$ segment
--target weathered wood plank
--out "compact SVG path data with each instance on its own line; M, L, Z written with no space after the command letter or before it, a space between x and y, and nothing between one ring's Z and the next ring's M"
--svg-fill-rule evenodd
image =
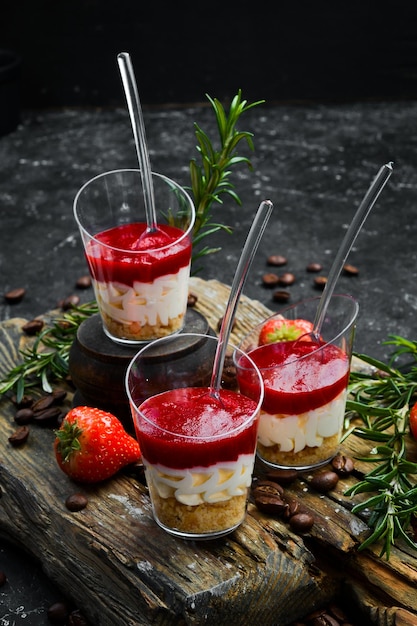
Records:
M322 496L309 487L310 476L305 474L286 490L314 514L315 523L308 535L301 537L293 533L284 521L262 514L250 502L246 522L229 537L211 542L186 542L171 538L154 524L146 486L127 471L98 486L76 486L59 469L52 453L53 433L48 429L32 426L27 444L20 448L11 448L7 439L15 429L13 404L5 397L0 402L0 534L25 548L39 560L46 572L85 612L91 621L102 625L181 624L229 623L285 625L332 598L343 589L350 589L355 602L376 625L386 626L417 611L415 595L417 557L398 543L389 562L379 559L377 549L360 553L356 548L368 532L366 521L350 513L354 502L343 493L356 477L340 480L334 491ZM198 295L197 309L206 316L215 330L230 290L216 281L207 282L193 278L190 289ZM0 324L0 377L14 364L25 341L20 329L24 321L16 319ZM232 338L236 344L242 335L271 312L258 303L242 297ZM65 506L67 496L75 492L86 493L89 501L87 508L77 513L70 513ZM343 446L350 456L367 452L367 444L350 436ZM366 464L357 463L358 473L366 470ZM262 468L257 461L256 473L262 475Z

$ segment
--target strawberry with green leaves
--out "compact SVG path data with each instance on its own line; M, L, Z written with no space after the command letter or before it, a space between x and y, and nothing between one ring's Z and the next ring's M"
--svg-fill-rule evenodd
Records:
M313 324L307 320L301 319L296 319L292 320L281 317L275 317L266 321L262 327L259 337L258 344L261 345L283 341L294 341L298 339L303 335L307 335L302 340L311 341L311 337L307 334L312 332L313 328Z
M128 434L119 420L112 414L99 409L85 406L72 408L65 417L60 427L56 432L54 447L55 455L59 466L73 481L88 483L100 482L116 474L122 467L138 461L141 456L139 445L135 438Z

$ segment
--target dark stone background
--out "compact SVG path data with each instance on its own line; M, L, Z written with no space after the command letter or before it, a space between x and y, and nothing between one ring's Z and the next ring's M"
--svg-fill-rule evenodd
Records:
M380 166L391 159L396 163L393 175L362 231L348 260L359 268L358 277L341 276L338 289L358 297L361 306L355 349L386 359L390 351L384 343L390 333L416 337L417 139L417 3L399 0L394 5L361 0L345 3L324 1L250 4L217 2L202 5L191 2L146 3L123 0L113 3L96 0L19 0L3 3L0 9L0 47L15 50L22 60L19 86L21 125L0 139L0 294L22 285L27 291L22 303L12 306L0 299L0 321L16 316L31 317L55 307L58 301L73 292L76 279L87 271L71 205L78 189L88 178L107 169L135 166L135 154L115 55L124 50L131 53L143 105L153 168L187 185L189 159L196 155L193 124L196 120L212 137L216 127L205 97L206 92L227 104L240 87L248 101L267 100L244 117L239 129L254 132L255 153L242 149L253 161L253 172L238 166L232 177L243 206L227 202L213 212L213 218L232 225L235 233L216 238L222 252L206 261L200 275L230 283L244 241L259 202L268 196L276 206L243 292L278 310L261 281L269 254L284 254L298 281L290 288L292 302L317 293L305 268L310 261L322 262L326 273L357 206ZM0 589L0 618L32 626L47 625L46 608L61 595L27 558L2 540L0 547L0 566L10 581ZM0 78L0 112L6 96ZM83 300L93 297L90 292L82 292Z

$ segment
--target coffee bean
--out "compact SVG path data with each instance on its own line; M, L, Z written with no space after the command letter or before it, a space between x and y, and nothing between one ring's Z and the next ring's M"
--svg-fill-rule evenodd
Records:
M274 469L276 470L271 470L267 472L266 476L268 480L276 482L282 485L288 485L292 483L298 476L297 470L289 469Z
M29 436L29 428L25 425L18 428L8 439L9 443L14 447L22 446L27 440Z
M47 427L56 425L57 421L61 414L61 409L58 407L52 406L42 411L34 412L34 422L40 426L44 426Z
M18 403L17 400L17 396L14 395L12 398L12 402L18 406L19 408L30 407L32 406L34 402L34 398L32 396L26 395L22 396L22 397Z
M59 624L64 624L68 618L69 612L69 608L67 604L63 602L56 602L49 607L47 611L47 616L48 620L52 623Z
M55 403L60 403L64 401L67 395L67 391L63 389L59 388L57 388L52 391L52 395Z
M73 294L67 297L63 300L61 301L60 306L62 310L66 311L71 309L74 307L78 306L80 302L80 299L78 295Z
M293 516L301 512L300 509L300 505L298 501L292 498L293 499L287 500L286 501L286 507L284 511L284 518L288 520Z
M22 326L22 331L27 335L31 336L35 335L41 331L44 325L44 324L43 320L39 319L33 319L28 322Z
M351 474L354 469L354 464L353 460L349 457L339 454L332 459L331 463L332 467L336 473L340 476L347 476Z
M46 410L54 404L54 398L52 394L48 394L35 401L31 408L32 408L33 412L36 413Z
M267 480L258 480L254 483L253 490L253 494L256 498L257 495L266 495L277 496L281 497L284 493L283 487L277 483L273 481Z
M319 276L314 279L314 286L320 289L324 289L325 286L327 282L327 277L323 276Z
M273 299L275 302L279 302L283 303L287 302L290 298L290 294L288 291L284 290L278 290L273 293Z
M333 489L336 485L339 479L338 473L328 470L317 473L312 479L310 485L317 491L321 493L325 493Z
M11 304L15 304L20 302L23 298L26 292L27 291L23 288L18 288L11 290L4 295L5 300L9 303Z
M255 499L255 504L258 509L263 512L272 515L277 516L281 516L285 509L285 503L279 496L263 495L258 495Z
M220 317L217 324L217 330L220 331L221 325L222 327L223 317ZM236 326L236 319L234 319L232 323L232 331L235 330Z
M277 286L279 283L279 277L277 274L273 273L267 273L262 276L262 284L266 287L271 288Z
M80 277L79 277L76 282L76 288L81 289L86 289L92 286L92 281L90 275L84 275Z
M189 307L194 307L196 304L198 300L198 299L197 295L190 292L189 294L188 292L187 305Z
M301 533L308 532L312 527L314 523L314 519L312 515L307 513L297 513L291 516L289 520L289 524L291 528L294 532Z
M287 264L287 258L281 255L270 255L267 260L267 264L271 266L282 266Z
M359 274L359 272L358 268L353 265L349 264L345 264L343 267L343 272L348 275L355 276Z
M7 577L5 572L4 571L0 571L0 587L2 587L7 581Z
M15 415L14 419L17 424L21 425L25 425L30 423L33 419L33 415L34 415L33 411L30 407L26 407L18 410Z
M319 263L314 263L314 262L307 265L306 270L308 272L314 273L318 272L322 270L322 265Z
M67 497L65 504L66 508L72 512L76 512L82 510L87 506L88 502L88 498L83 494L79 493L75 493Z
M284 286L288 286L292 285L295 281L296 279L294 274L289 272L286 272L279 277L279 284L283 285Z

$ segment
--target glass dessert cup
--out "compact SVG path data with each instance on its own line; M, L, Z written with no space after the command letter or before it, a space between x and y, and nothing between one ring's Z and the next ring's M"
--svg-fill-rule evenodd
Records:
M239 348L249 354L260 370L264 383L264 399L261 410L258 434L257 455L266 465L274 468L306 470L324 465L337 454L343 430L346 400L355 325L358 312L358 303L349 295L334 295L331 299L318 343L308 334L291 340L259 345L260 332L265 323L278 319L314 321L319 298L312 298L286 308L260 324L243 339ZM239 384L242 392L251 395L251 387L240 375Z
M80 230L104 331L109 338L118 343L135 345L179 332L183 327L187 304L192 248L192 230L195 218L195 210L191 198L183 188L173 181L159 174L152 173L158 228L155 234L146 232L146 216L140 169L107 171L87 182L78 192L74 201L74 215Z
M126 388L137 436L140 445L155 520L159 526L172 535L185 539L210 539L220 537L233 531L244 521L255 459L259 412L263 397L263 384L259 370L248 356L238 351L234 362L232 356L237 349L230 345L226 355L219 400L209 393L214 357L218 340L213 335L183 334L155 341L142 348L130 363L126 375ZM249 398L241 394L237 385L236 371L241 367L245 367L246 377L257 391Z

